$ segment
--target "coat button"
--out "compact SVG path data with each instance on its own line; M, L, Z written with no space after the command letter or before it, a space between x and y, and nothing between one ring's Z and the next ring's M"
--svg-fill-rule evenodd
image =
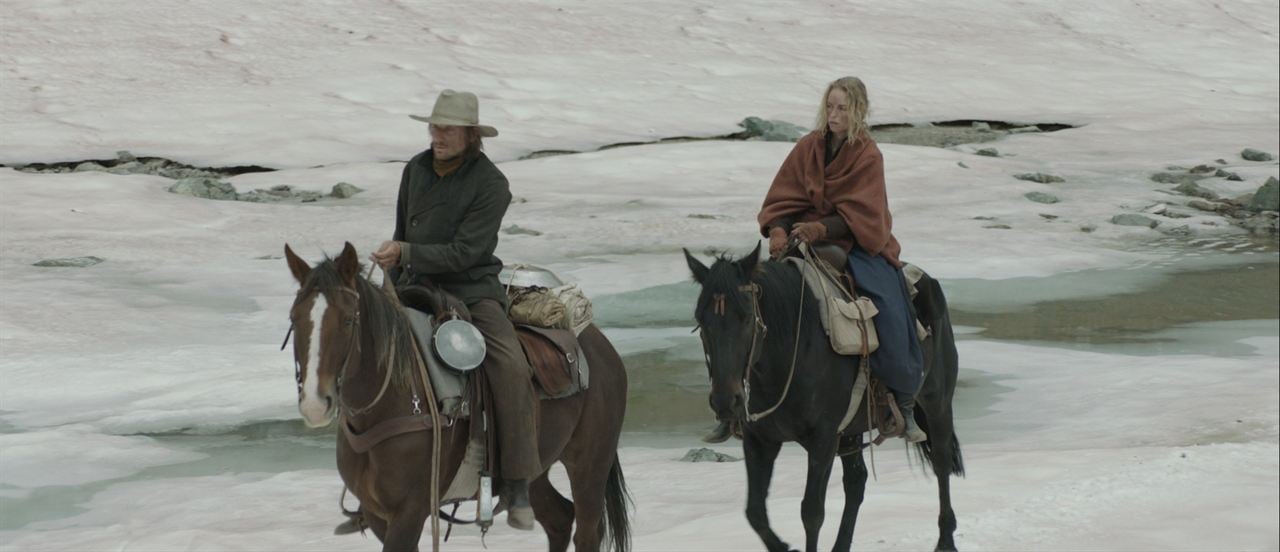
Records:
M411 220L411 225L412 227L416 227L418 224L418 220L415 218Z

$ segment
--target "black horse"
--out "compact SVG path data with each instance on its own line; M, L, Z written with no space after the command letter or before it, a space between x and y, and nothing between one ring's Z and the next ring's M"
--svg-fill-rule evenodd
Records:
M815 552L824 518L824 501L831 470L839 445L838 427L847 410L858 369L857 358L835 354L819 320L819 309L814 295L802 287L802 274L791 262L759 261L760 246L742 259L719 258L709 267L684 251L694 278L702 287L694 316L700 327L712 385L710 403L718 418L741 423L748 487L746 518L771 552L783 552L790 549L771 529L765 502L776 458L784 441L798 442L808 452L808 474L801 512L806 535L806 551ZM927 459L937 477L940 503L938 550L954 550L955 515L950 504L949 476L964 474L960 446L954 434L952 404L958 369L958 358L945 298L937 281L925 275L913 303L930 336L923 342L925 379L917 398L915 420L928 435L928 440L917 444L921 460ZM834 551L849 551L858 510L863 499L868 474L859 446L867 426L866 413L861 411L844 432L860 451L841 456L845 503ZM778 410L753 422L747 419L748 413L758 414L776 405ZM788 392L783 396L793 364L794 374Z

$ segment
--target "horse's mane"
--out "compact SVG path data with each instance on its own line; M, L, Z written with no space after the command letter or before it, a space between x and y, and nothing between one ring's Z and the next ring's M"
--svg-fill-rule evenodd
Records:
M795 314L802 305L805 310L805 322L816 321L819 313L813 290L806 288L802 299L800 294L804 276L791 262L766 260L758 265L754 280L761 288L761 315L771 327L775 327L779 330L795 331Z
M355 283L359 298L360 320L360 330L372 341L375 366L396 370L395 377L398 385L409 386L413 373L409 368L414 364L409 361L415 353L411 327L399 303L380 286L375 285L363 276L364 268L363 263L357 267ZM304 294L314 290L321 292L338 291L344 285L334 260L326 258L311 271L303 290Z
M697 307L697 313L707 312L715 295L722 294L736 299L726 302L726 309L742 309L742 313L751 318L748 296L740 291L738 287L754 282L760 287L760 299L759 303L762 319L768 327L770 336L787 336L788 341L794 338L797 309L802 303L805 309L803 324L807 326L817 319L818 311L812 290L806 289L802 300L800 290L803 279L799 270L789 262L768 260L757 262L750 274L744 274L740 261L721 254L714 261L702 283L702 288Z

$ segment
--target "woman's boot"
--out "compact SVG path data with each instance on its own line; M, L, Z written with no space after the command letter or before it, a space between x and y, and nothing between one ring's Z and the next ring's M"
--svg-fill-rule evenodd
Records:
M917 424L914 417L914 408L915 398L911 395L894 391L893 393L900 412L904 420L904 430L902 436L908 443L915 443L922 442L928 439L926 434Z

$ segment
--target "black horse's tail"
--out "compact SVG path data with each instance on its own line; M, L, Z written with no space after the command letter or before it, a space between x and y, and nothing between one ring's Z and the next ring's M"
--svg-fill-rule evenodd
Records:
M933 461L934 434L932 433L926 418L921 409L917 408L914 417L918 426L930 437L924 441L916 443L917 456L922 465L932 467L936 473L938 467ZM951 461L950 474L965 477L965 471L961 448L958 438L953 431L950 437Z
M605 497L606 514L603 519L605 526L604 534L608 536L608 541L615 552L629 552L631 545L630 511L633 505L618 458L616 454L606 482Z
M929 341L930 351L926 353L935 387L931 390L943 403L934 407L939 419L931 428L923 405L918 404L914 412L914 418L921 429L929 436L927 440L917 443L916 451L922 464L930 466L935 471L948 470L951 475L964 476L964 465L959 441L954 432L954 423L951 407L958 375L958 356L946 298L938 281L925 273L917 286L919 293L914 303L919 317L928 323L932 331ZM933 461L935 452L949 452L950 466ZM949 451L934 451L935 446L940 440L948 443ZM946 457L937 459L945 462Z

